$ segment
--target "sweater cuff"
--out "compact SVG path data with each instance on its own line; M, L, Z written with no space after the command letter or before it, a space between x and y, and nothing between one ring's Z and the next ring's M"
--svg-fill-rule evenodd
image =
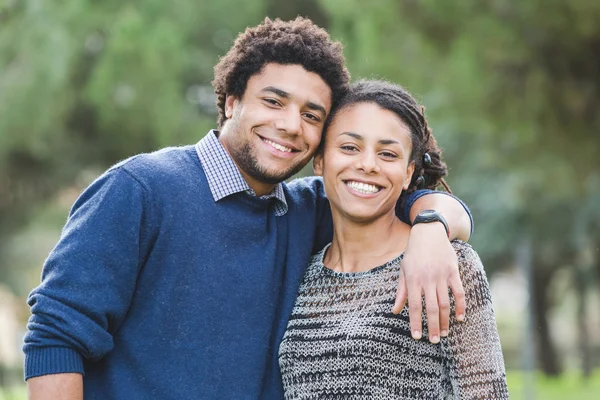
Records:
M32 348L28 349L25 355L24 372L24 376L25 380L34 377L45 375L65 373L79 373L84 375L83 360L82 356L73 349L62 347L43 347L39 348Z

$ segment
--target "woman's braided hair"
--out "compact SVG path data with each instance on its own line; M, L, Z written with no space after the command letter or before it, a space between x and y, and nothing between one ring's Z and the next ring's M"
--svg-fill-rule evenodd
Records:
M380 80L361 80L351 85L349 92L339 102L328 118L325 128L325 133L336 115L343 109L359 103L373 103L386 110L393 112L410 128L412 139L412 148L410 161L414 161L415 167L411 182L407 190L403 191L399 201L401 207L407 195L419 189L436 189L441 185L447 192L451 193L450 188L443 178L447 175L448 169L442 158L442 149L438 146L425 117L423 106L419 105L412 95L401 86ZM323 137L321 145L325 142Z

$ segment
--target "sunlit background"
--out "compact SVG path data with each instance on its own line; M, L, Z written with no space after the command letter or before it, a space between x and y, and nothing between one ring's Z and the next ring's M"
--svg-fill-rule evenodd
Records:
M21 344L29 312L25 298L39 280L42 263L57 240L71 204L83 188L110 165L131 155L171 145L196 143L215 124L216 114L211 84L213 66L231 45L237 33L262 21L265 16L291 19L300 14L311 18L343 43L352 78L382 78L404 85L426 105L431 127L443 148L450 168L449 182L455 193L470 205L476 222L472 243L482 257L490 280L509 378L512 399L600 399L600 167L600 2L595 0L244 0L103 0L0 0L0 399L24 399Z

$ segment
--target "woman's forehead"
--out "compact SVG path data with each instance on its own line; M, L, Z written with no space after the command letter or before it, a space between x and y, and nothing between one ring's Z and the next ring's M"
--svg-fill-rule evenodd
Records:
M400 139L405 138L411 139L410 127L394 112L383 108L374 103L357 103L345 107L337 112L328 128L327 137L334 138L346 132L353 132L367 139L384 140Z

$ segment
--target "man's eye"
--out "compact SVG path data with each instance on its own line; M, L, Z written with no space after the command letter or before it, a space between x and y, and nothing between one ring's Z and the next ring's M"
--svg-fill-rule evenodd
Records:
M269 98L267 98L263 100L270 104L275 106L279 106L281 105L280 102L274 99Z
M304 116L316 122L320 122L320 118L317 116L313 114L309 113L305 113Z

